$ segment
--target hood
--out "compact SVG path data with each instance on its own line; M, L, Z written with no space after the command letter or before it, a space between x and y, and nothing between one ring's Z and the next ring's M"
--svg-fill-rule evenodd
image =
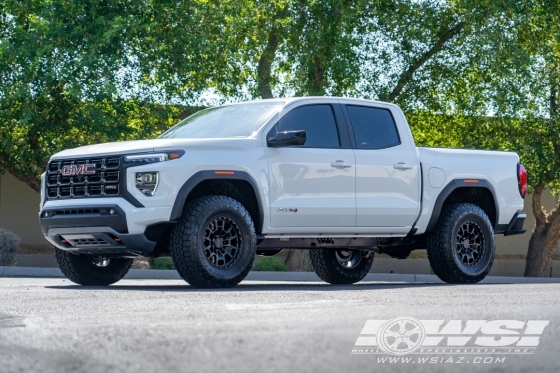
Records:
M233 139L162 139L142 140L114 142L90 145L64 150L53 155L51 159L77 158L93 156L105 156L158 151L186 149L188 147L194 148L198 147L237 148L241 147L254 146L256 138L235 138Z

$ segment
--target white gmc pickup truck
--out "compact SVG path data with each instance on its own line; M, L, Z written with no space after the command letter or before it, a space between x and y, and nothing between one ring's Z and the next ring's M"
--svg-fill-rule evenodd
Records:
M508 152L422 148L416 147L405 117L399 107L388 103L346 98L309 97L262 100L205 109L183 120L156 139L92 145L66 150L53 155L42 178L40 225L45 236L53 245L61 271L72 281L84 285L108 285L118 281L127 273L135 256L170 256L183 279L196 288L236 286L248 274L256 255L274 255L283 249L308 249L312 266L320 278L334 285L359 282L370 270L375 252L405 259L413 250L426 249L433 271L447 283L477 283L489 273L495 254L495 233L510 235L522 233L526 214L522 211L527 185L527 174L516 153Z

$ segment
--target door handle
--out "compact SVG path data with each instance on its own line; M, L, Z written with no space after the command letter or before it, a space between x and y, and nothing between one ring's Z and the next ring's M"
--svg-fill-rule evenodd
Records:
M408 170L414 168L410 165L403 163L405 162L400 162L398 163L393 165L394 168L400 170Z
M353 165L350 163L345 163L344 161L338 160L335 162L331 162L331 166L337 168L349 168Z

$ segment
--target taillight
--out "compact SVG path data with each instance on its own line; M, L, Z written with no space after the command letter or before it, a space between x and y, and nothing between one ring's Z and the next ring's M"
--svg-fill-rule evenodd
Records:
M522 198L525 198L527 191L527 172L525 168L522 164L518 164L517 168L518 172L518 182L519 192Z

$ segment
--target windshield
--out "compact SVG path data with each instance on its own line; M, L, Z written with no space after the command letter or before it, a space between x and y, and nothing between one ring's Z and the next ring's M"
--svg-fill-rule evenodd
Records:
M276 112L280 109L283 104L282 102L259 102L257 103L252 103L218 107L203 110L185 119L174 126L160 136L159 138L242 138L250 136L257 130Z

